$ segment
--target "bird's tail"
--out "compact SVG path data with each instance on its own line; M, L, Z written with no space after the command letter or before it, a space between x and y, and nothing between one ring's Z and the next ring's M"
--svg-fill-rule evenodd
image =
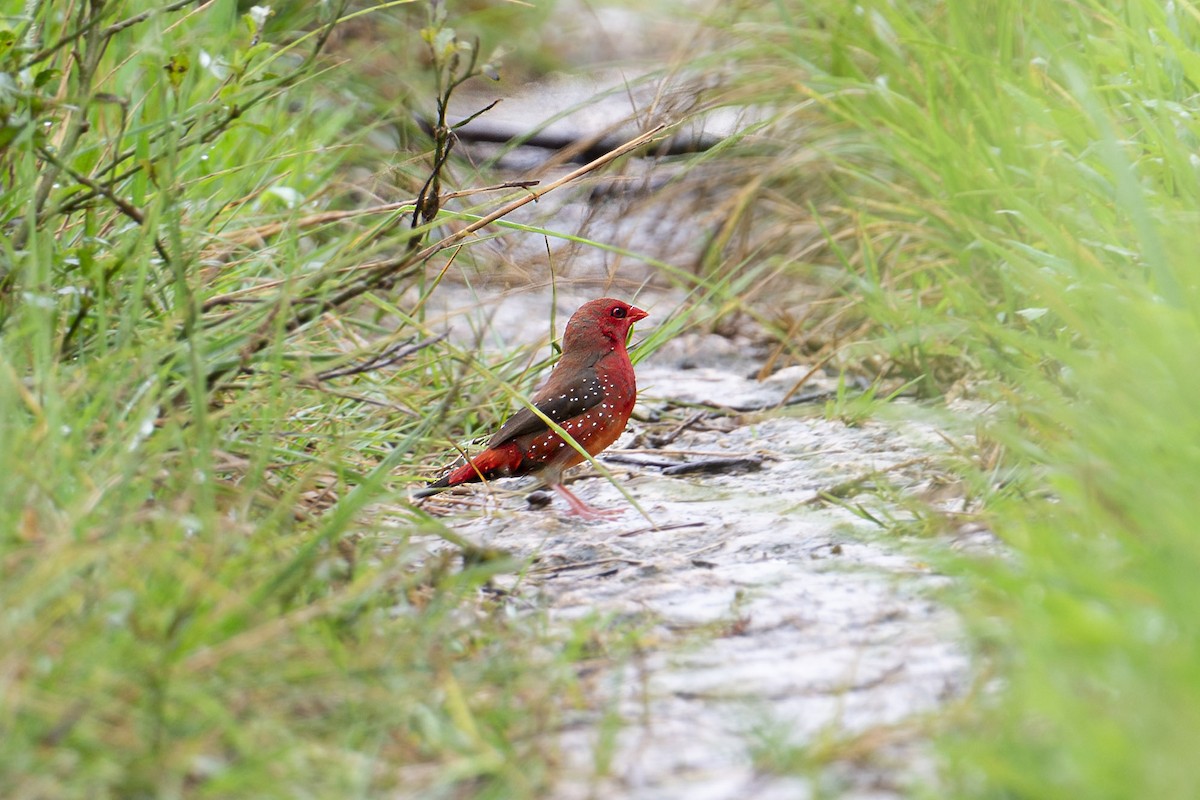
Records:
M510 475L520 466L523 456L514 445L506 445L499 448L485 450L467 463L452 470L441 478L414 492L412 496L416 499L427 497L459 484L479 481L483 478L489 480Z
M449 474L440 479L430 483L426 486L413 492L411 497L418 499L434 495L450 487Z

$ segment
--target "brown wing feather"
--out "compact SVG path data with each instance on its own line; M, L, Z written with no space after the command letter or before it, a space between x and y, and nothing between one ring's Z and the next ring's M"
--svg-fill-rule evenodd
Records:
M603 401L604 395L602 383L593 370L587 380L576 382L571 387L555 387L553 380L533 398L532 403L539 411L557 424L561 424L586 412ZM543 419L526 407L519 410L507 420L487 444L488 449L498 447L521 436L540 433L550 430Z

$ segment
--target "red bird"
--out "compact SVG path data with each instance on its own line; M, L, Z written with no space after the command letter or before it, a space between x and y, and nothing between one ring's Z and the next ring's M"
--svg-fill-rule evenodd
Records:
M612 444L623 432L636 400L635 376L626 347L629 330L635 322L646 317L647 312L616 299L604 298L585 303L569 320L563 339L561 356L548 379L532 398L532 405L566 431L588 454L595 456ZM568 502L572 513L587 518L600 518L621 512L603 512L589 506L562 485L563 471L582 462L584 457L528 408L523 408L509 418L487 444L485 451L414 494L421 498L463 483L537 473Z

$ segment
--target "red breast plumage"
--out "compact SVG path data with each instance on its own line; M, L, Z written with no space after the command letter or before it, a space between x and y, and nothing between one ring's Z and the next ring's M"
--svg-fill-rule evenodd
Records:
M648 313L619 300L604 298L584 304L569 320L563 340L562 355L545 384L536 393L530 403L564 430L593 457L615 442L625 428L636 399L635 375L625 345L631 325ZM463 483L537 473L567 501L573 514L593 518L608 515L585 504L562 485L562 472L585 459L530 408L522 408L506 421L488 443L484 451L414 494L420 498Z

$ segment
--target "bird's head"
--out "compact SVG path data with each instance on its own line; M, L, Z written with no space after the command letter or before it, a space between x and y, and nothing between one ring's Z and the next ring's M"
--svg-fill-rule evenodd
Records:
M610 297L587 302L574 313L568 323L563 341L563 353L596 349L607 350L614 344L624 346L633 323L648 316L647 312L622 301Z

